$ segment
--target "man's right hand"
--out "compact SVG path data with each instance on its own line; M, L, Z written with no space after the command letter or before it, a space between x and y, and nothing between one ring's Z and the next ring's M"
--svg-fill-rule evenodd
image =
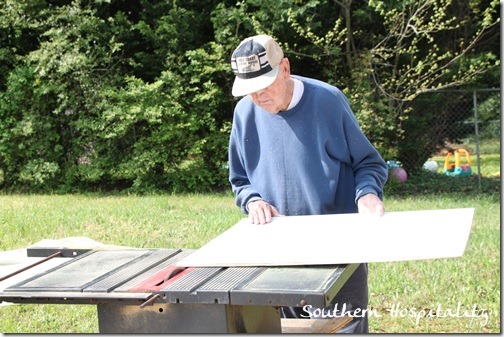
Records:
M263 224L268 223L272 221L272 217L276 216L280 216L278 210L273 206L263 200L256 200L252 201L248 204L249 218L252 224Z

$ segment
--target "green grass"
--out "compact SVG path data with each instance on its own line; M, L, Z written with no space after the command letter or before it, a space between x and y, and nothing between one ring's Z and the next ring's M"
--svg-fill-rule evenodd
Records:
M27 246L48 237L86 236L103 243L145 248L176 247L195 248L213 238L243 217L237 207L233 207L233 201L230 195L211 195L137 196L61 195L44 196L18 195L16 196L0 196L0 249L3 250Z
M480 154L500 154L501 150L501 140L500 135L496 136L491 137L493 138L480 139L479 144L479 148Z
M462 333L466 332L477 333L500 332L500 205L497 199L492 197L471 198L447 197L436 199L428 197L412 197L404 199L392 199L387 204L388 210L429 209L472 207L476 209L471 235L464 256L460 258L374 264L370 265L370 306L383 315L378 319L371 320L370 329L375 332L404 333ZM436 317L423 316L401 317L395 312L390 311L398 306L402 309L411 310L415 313L425 313L441 310ZM448 310L456 311L459 305L462 313L465 309L470 312L476 306L479 311L472 317L445 317Z
M371 264L369 279L370 306L377 314L370 318L370 332L470 332L474 333L487 332L500 333L500 194L491 192L480 194L448 193L442 194L409 196L403 193L385 198L386 211L472 207L476 209L471 236L463 258ZM237 222L243 217L230 194L214 195L154 195L150 196L52 195L0 195L0 250L23 248L44 239L56 239L75 236L84 236L106 244L122 245L143 248L198 248ZM87 305L73 305L26 304L0 307L0 333L98 333L96 306ZM483 313L476 318L464 317L419 317L402 317L390 314L390 310L398 305L404 310L434 310L438 308L456 310L460 302L462 309L472 310L474 305L489 314L488 322L482 326Z

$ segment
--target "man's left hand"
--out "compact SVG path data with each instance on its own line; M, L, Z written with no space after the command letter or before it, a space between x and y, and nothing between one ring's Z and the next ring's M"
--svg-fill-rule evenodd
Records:
M385 211L384 205L382 201L377 195L373 194L367 194L358 199L358 209L359 213L376 213L380 216L384 216L383 215Z

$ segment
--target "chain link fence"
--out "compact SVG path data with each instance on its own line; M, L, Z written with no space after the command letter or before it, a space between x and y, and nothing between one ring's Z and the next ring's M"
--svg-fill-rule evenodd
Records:
M436 102L432 113L428 116L427 138L432 140L434 146L424 149L430 153L423 153L425 158L430 158L423 164L423 169L447 175L477 175L479 185L481 189L481 177L487 177L500 178L500 156L501 118L500 89L479 89L477 90L445 90L429 92L426 96Z

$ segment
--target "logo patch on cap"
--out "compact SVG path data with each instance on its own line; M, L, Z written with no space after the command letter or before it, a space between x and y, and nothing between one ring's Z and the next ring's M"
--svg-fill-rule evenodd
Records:
M266 52L263 46L250 40L239 47L233 55L231 61L233 70L238 77L245 79L257 77L272 70L272 69L266 57Z

